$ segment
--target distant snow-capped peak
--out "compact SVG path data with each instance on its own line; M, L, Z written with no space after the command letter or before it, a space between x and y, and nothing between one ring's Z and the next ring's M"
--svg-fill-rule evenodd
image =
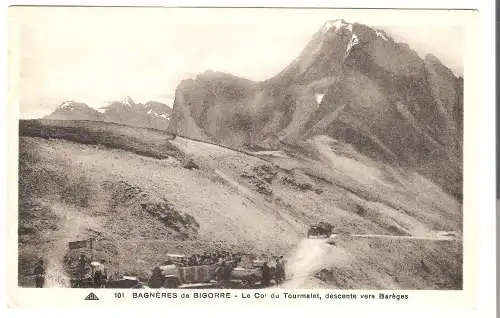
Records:
M96 109L98 112L104 114L106 111L106 107L100 107Z
M87 104L79 102L77 102L73 100L65 100L58 106L56 110L69 111L85 111L91 109Z
M351 33L352 31L352 25L351 23L347 23L345 20L341 19L336 19L338 20L332 20L328 21L323 25L322 29L325 33L329 31L330 29L335 28L337 31L341 29L345 29L350 31Z
M134 102L130 96L126 96L121 102L122 104L129 105L133 105L134 103Z
M74 107L75 101L69 100L68 100L64 101L64 102L60 104L58 108L63 109L69 109Z

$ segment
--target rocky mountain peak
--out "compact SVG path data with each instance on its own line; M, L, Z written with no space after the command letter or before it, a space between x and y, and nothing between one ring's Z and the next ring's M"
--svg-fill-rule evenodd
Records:
M182 81L177 88L170 129L179 134L230 145L255 145L260 147L277 149L285 145L299 145L318 135L326 135L336 140L349 144L365 155L379 161L416 170L457 196L461 196L461 140L463 87L460 80L453 75L451 71L431 56L423 59L405 43L395 43L387 32L361 24L338 19L328 21L316 32L297 58L277 75L265 81L257 83L227 74L211 73L207 72L190 81Z
M124 97L121 101L122 104L127 105L134 105L135 103L131 97L129 96L125 96L127 97Z
M83 103L80 103L73 100L65 100L56 108L62 110L81 109L86 108L90 108L89 106Z

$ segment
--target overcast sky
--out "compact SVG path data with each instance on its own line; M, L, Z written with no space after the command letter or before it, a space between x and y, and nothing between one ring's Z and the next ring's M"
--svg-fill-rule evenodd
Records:
M386 11L293 10L211 9L104 8L15 8L10 10L13 30L17 30L18 45L11 46L11 53L18 58L20 71L19 92L20 114L22 118L34 118L44 116L52 111L64 100L68 99L84 102L95 108L104 106L107 102L129 96L138 101L156 100L172 104L176 86L182 79L191 78L208 69L225 72L255 80L264 80L276 74L295 58L318 29L328 20L343 18L349 22L358 22L384 29L399 42L406 42L422 56L428 53L434 54L457 74L463 74L462 54L464 45L463 20L449 12L434 13Z

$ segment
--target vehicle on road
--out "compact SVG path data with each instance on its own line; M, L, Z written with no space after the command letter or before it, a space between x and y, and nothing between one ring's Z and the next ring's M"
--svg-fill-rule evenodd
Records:
M276 273L275 267L269 265L267 260L258 259L251 261L250 266L241 267L237 267L232 270L230 282L233 287L245 289L246 288L256 288L265 287L271 284L271 280L276 281L275 277Z
M132 289L139 288L144 288L144 284L136 277L117 273L110 275L107 271L107 265L111 263L109 259L104 259L94 251L92 238L87 240L68 242L68 251L65 256L65 268L70 277L70 286L73 288L128 288Z
M122 276L121 278L108 280L105 285L106 288L114 288L121 289L119 288L130 289L141 289L146 288L145 284L138 279L137 277L133 276Z
M171 254L167 254L167 260L163 265L159 267L160 272L158 274L159 286L166 288L217 288L217 282L215 279L216 264L185 266L182 261L187 258L185 255Z
M274 277L274 267L268 265L266 260L258 259L254 259L246 263L242 262L239 264L232 260L210 264L194 265L185 265L186 256L181 255L167 254L167 260L164 264L154 269L150 281L150 287L155 288L178 288L182 289L199 288L258 288L268 284ZM229 273L224 275L224 269Z
M312 225L309 229L307 233L307 238L329 238L332 234L334 226L332 224L325 222L320 222L320 223Z

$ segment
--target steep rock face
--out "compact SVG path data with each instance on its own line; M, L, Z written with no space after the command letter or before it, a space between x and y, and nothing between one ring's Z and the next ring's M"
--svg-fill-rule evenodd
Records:
M351 144L361 152L377 160L406 168L414 169L435 182L457 197L462 198L462 186L463 80L457 77L436 58L429 54L424 60L406 44L396 43L386 32L363 25L337 20L329 21L319 30L301 53L288 67L271 79L258 83L252 82L226 74L206 73L192 80L182 82L177 89L170 129L181 135L207 139L225 144L238 145L257 145L269 148L279 148L283 144L300 145L302 141L316 135L327 135L338 140Z
M181 82L176 91L170 130L182 135L234 145L240 145L248 143L259 143L270 133L274 133L277 127L284 128L287 123L286 117L291 114L292 96L283 89L272 85L262 86L261 84L227 74L209 71L198 76L193 80L185 80Z

